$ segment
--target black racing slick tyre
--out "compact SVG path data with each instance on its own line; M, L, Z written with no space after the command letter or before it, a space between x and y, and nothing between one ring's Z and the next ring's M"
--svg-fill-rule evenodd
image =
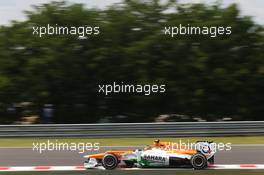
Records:
M193 155L190 161L193 168L198 170L203 169L207 167L207 160L205 156L199 153L198 153L194 155Z
M208 162L211 164L214 164L214 156L212 156L209 160L208 158Z
M118 166L119 162L117 157L113 154L107 154L103 157L102 162L102 164L105 169L110 170L114 169Z
M134 166L134 162L130 161L125 161L126 167L129 168L133 168Z

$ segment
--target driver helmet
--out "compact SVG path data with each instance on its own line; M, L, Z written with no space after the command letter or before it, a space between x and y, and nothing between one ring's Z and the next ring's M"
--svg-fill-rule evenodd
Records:
M154 140L154 146L160 146L160 141L161 140L158 139Z

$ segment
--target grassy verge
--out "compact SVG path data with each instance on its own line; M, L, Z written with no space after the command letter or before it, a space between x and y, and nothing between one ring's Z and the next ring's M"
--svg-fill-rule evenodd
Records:
M174 174L181 175L231 175L235 175L233 174L240 175L263 175L264 171L258 170L205 170L201 171L185 170L181 170L177 171L173 170L160 170L140 171L135 171L131 170L129 171L93 171L73 172L23 172L8 172L0 173L0 175L2 174L9 175L36 175L40 174L43 175L85 175L89 174L98 175L137 175L141 174L148 175L176 175Z
M0 147L32 147L33 142L47 142L48 139L52 142L63 142L72 143L70 142L78 143L82 142L83 143L87 143L91 142L92 143L96 142L100 143L101 146L125 146L148 145L152 143L155 138L109 138L95 139L73 138L56 138L58 139L50 138L17 138L9 138L11 139L3 138L5 139L0 139ZM160 140L165 141L169 141L179 143L179 140L186 143L189 142L194 142L198 140L206 140L213 141L217 143L222 142L222 143L243 144L264 144L264 136L249 136L247 137L201 137L179 138L163 138Z

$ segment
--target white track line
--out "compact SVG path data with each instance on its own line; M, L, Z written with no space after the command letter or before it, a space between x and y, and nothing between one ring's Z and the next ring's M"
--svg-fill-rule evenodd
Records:
M1 167L0 165L0 172L12 172L31 171L85 171L85 168L82 166L24 166L6 167ZM264 164L238 164L230 165L218 164L216 165L209 165L208 169L264 169ZM122 170L182 170L184 169L180 169L172 168L174 169L169 168L165 169L165 168L160 169L158 168L143 168L145 169L139 168L119 168ZM97 169L103 169L102 167L98 167Z
M18 171L18 172L23 171L83 171L86 169L82 166L16 166L12 167L0 167L0 172L3 171L9 171L13 172Z

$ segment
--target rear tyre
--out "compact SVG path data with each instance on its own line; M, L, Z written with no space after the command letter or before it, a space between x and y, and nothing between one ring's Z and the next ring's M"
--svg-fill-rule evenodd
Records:
M103 157L102 162L102 164L105 169L110 170L114 169L118 166L119 162L117 157L113 154L107 154Z
M194 155L193 155L190 161L193 168L196 169L203 169L207 167L207 160L205 156L199 153L198 153Z
M134 166L134 162L130 161L125 161L126 167L129 168L133 168Z
M208 162L211 164L214 164L214 156L212 156L209 160L208 158Z

